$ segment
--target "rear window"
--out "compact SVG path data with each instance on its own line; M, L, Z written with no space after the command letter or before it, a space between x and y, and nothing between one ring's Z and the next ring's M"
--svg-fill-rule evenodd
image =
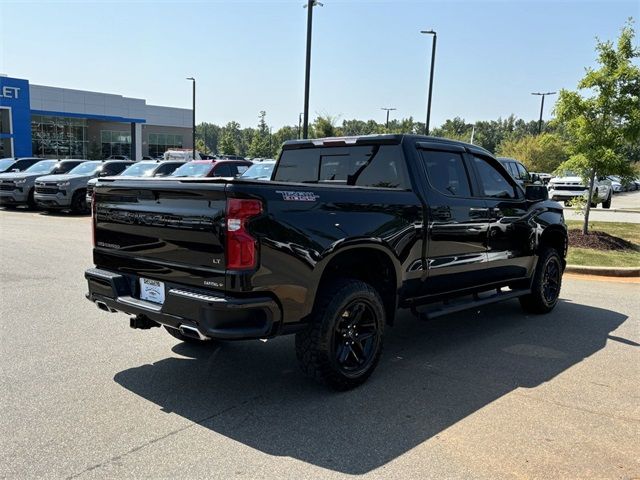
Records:
M358 186L384 188L409 189L410 187L401 148L396 145L371 146L363 146L312 148L283 151L274 177L274 181L306 183L331 183Z

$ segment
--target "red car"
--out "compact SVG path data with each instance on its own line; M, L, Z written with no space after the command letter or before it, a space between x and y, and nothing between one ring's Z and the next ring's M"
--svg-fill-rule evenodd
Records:
M243 160L194 160L184 164L173 172L170 176L177 177L236 177L240 175L253 165L251 162Z

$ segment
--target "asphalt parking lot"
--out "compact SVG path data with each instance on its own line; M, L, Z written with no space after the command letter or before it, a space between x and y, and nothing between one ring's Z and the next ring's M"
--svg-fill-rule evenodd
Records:
M640 476L640 347L639 303L640 283L566 276L560 304L551 315L526 317L515 300L425 323L404 314L387 336L383 361L367 385L348 393L331 393L304 378L296 366L291 337L262 342L229 343L213 349L183 345L161 330L130 330L126 315L101 312L86 300L83 270L91 264L89 217L0 210L0 402L0 478L338 478L349 474L374 478L636 478Z
M603 209L600 203L597 208L590 210L590 222L611 222L640 223L640 190L616 194L613 198L611 209ZM566 220L584 220L583 214L578 212L575 208L565 207L564 212Z

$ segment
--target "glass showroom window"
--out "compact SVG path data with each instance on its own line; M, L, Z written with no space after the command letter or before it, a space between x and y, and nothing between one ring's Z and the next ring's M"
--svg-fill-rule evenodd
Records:
M183 140L182 135L162 134L154 134L150 133L148 142L149 146L149 155L155 158L156 157L164 154L164 151L175 148L182 148L183 144Z
M88 148L87 125L86 119L36 115L32 115L32 147L34 155L50 158L86 158Z
M131 133L127 131L107 131L103 130L101 133L101 146L103 159L113 155L124 155L130 157L131 149Z

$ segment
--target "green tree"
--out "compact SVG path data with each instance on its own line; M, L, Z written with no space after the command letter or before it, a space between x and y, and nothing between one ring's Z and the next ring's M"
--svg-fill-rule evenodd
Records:
M298 138L298 126L284 126L272 134L272 147L271 158L276 158L279 156L281 149L283 143L288 140L294 140Z
M221 127L212 123L202 122L196 126L196 144L206 146L206 149L202 150L208 152L217 152L217 144L221 134ZM197 141L202 139L202 145Z
M264 158L269 158L272 154L272 148L269 128L266 123L266 111L260 111L259 116L259 121L257 130L254 134L248 150L248 156L255 158L257 157Z
M317 117L311 126L313 131L313 138L317 138L332 137L337 136L340 134L336 126L337 117L326 114Z
M613 174L629 177L633 174L630 161L625 155L630 145L637 145L640 140L640 68L632 62L640 56L640 51L634 44L635 33L630 19L623 28L615 46L613 42L596 40L596 46L598 69L587 68L585 76L578 84L578 91L561 90L555 108L556 120L561 123L570 139L570 158L560 166L559 170L571 170L583 176L588 187L588 200L593 197L594 181L597 177ZM591 202L587 200L582 233L588 235L588 224Z
M212 153L212 152L207 146L202 138L197 138L196 136L196 149L199 153L203 153L208 155Z
M557 135L549 133L544 133L540 135L531 135L518 138L514 137L503 141L498 148L497 153L502 156L514 158L524 163L530 171L541 172L552 172L556 170L560 164L568 159L568 146L567 142Z
M218 144L218 149L219 153L230 155L239 154L240 138L240 124L234 121L231 121L223 128L220 140Z

